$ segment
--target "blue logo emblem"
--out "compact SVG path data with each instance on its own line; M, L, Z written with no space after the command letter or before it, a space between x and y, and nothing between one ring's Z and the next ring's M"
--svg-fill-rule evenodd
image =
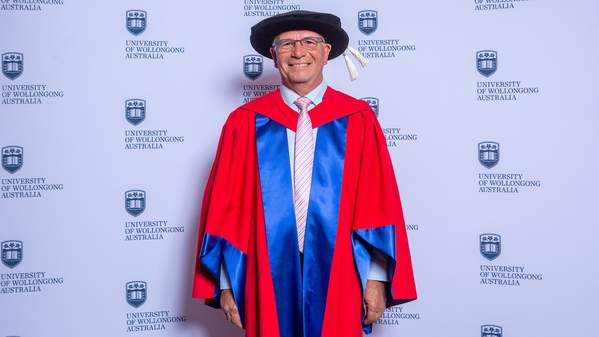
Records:
M371 10L363 10L358 12L358 27L360 31L367 35L369 35L377 30L378 24L378 15L377 11Z
M134 35L138 35L143 32L146 28L147 22L147 15L146 11L140 10L128 10L126 13L126 26L128 31Z
M142 213L145 209L146 201L146 192L142 190L130 190L125 192L125 204L127 212L133 216L137 216Z
M23 163L23 148L19 146L7 146L2 148L2 165L4 169L11 173L15 172L21 168Z
M127 121L133 125L137 125L141 123L145 119L146 109L146 101L142 99L130 99L125 101L125 112Z
M480 251L483 256L489 260L493 260L499 256L501 252L501 236L497 234L490 233L480 234Z
M126 283L126 298L128 303L132 306L136 308L140 307L146 300L147 296L147 286L146 282L142 281L133 281Z
M0 245L1 247L1 259L3 264L10 268L14 268L17 265L22 261L23 251L23 245L22 241L13 240L3 241Z
M254 80L262 74L263 70L263 57L260 55L245 55L243 59L244 63L243 67L244 73L249 79Z
M495 73L497 69L497 52L490 50L483 50L476 53L477 69L479 73L486 77L488 77Z
M364 97L360 99L368 103L372 110L374 111L378 119L379 115L379 100L378 98L370 97Z
M482 325L481 328L481 337L502 337L502 327L495 325Z
M7 78L13 80L22 74L23 70L23 54L15 52L11 52L2 54L2 71Z
M479 162L484 166L490 169L498 163L499 159L499 143L487 141L488 142L480 142L478 145L479 158Z

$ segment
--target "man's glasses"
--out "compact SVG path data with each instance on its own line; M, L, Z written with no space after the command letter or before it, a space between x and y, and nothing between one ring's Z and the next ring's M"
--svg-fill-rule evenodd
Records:
M315 50L319 43L323 43L325 42L324 38L320 37L306 37L298 40L292 39L283 39L274 41L273 47L279 52L288 52L292 50L298 41L302 47L308 50Z

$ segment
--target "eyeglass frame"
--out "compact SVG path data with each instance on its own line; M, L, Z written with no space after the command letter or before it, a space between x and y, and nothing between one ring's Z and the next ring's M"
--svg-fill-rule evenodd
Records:
M310 36L300 39L282 39L273 41L272 48L280 52L279 48L280 49L283 44L288 44L289 42L290 49L283 52L291 51L292 49L291 47L295 48L297 42L299 42L302 47L308 50L316 50L316 46L320 43L326 44L326 40L320 36ZM316 43L314 49L308 47L303 43L310 40L314 40Z

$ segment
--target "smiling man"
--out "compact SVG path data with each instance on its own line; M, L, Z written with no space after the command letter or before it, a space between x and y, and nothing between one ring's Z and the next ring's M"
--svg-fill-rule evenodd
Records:
M269 50L272 57L280 73L283 86L293 91L300 96L306 96L323 82L323 67L327 62L331 49L331 45L325 42L325 38L315 32L307 30L292 31L284 32L275 37L273 45Z
M281 76L281 88L238 108L229 115L222 132L216 156L203 199L193 297L206 299L207 304L222 308L228 321L246 329L247 337L357 337L370 332L386 307L416 299L416 293L401 203L392 165L380 125L368 104L328 87L323 79L323 67L346 50L349 39L338 17L331 14L302 11L294 11L267 18L252 27L250 42L257 52L272 59Z

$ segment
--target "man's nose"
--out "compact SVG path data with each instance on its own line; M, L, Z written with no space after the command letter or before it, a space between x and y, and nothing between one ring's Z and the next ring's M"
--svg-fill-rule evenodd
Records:
M293 45L292 54L290 54L294 57L299 58L305 55L305 50L303 44L298 39Z

